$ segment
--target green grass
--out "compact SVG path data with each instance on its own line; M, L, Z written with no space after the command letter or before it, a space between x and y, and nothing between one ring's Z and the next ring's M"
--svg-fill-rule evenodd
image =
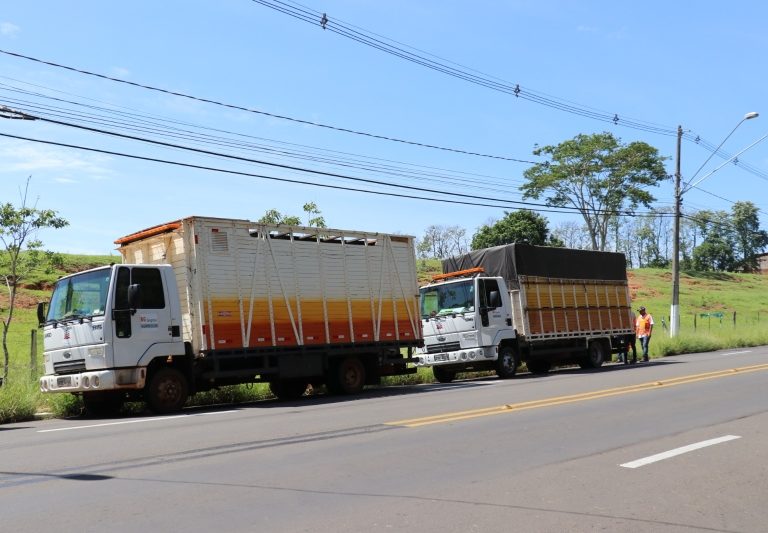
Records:
M660 269L638 269L630 272L630 291L634 308L643 305L654 315L656 325L650 347L652 357L768 344L768 275L683 272L680 281L680 303L681 325L679 337L670 338L662 323L668 325L671 299L671 272ZM37 273L29 286L20 292L20 300L25 306L16 308L8 339L10 362L8 381L0 390L0 423L28 420L36 413L47 413L60 417L77 415L83 410L79 397L66 394L42 394L37 389L37 377L43 372L42 339L38 337L35 357L36 373L32 368L30 352L31 331L37 331L35 302L47 300L50 293L48 289L57 278L67 273L120 261L118 256L82 256L64 255L63 270ZM264 384L231 386L195 395L191 400L192 405L247 403L271 398L268 386ZM383 378L383 386L399 386L434 382L431 369L419 368L416 374ZM420 283L425 283L440 270L440 262L435 260L417 260ZM7 317L7 295L0 293L0 316ZM126 412L141 411L139 404L128 404ZM701 315L714 312L724 313L722 318Z

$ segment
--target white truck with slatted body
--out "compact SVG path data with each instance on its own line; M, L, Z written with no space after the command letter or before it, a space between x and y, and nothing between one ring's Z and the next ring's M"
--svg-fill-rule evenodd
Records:
M224 385L265 381L279 398L295 398L303 394L309 384L324 384L333 393L354 393L386 376L414 373L412 351L422 342L413 237L331 229L264 225L245 220L190 217L131 234L116 241L124 263L66 276L57 282L48 308L39 307L39 317L44 330L45 375L39 379L42 391L81 393L89 410L112 411L127 399L144 399L156 413L181 409L190 394Z
M523 362L532 373L546 373L555 365L577 364L584 368L597 368L619 350L633 333L625 258L623 254L514 244L480 250L443 261L443 274L421 289L421 312L424 347L417 352L419 366L431 366L437 381L451 382L459 372L493 370L502 378L512 377Z

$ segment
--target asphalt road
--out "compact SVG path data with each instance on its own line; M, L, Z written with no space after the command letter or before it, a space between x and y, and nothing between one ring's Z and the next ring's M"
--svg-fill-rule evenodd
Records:
M290 403L266 402L244 406L187 410L181 416L54 420L0 426L0 531L162 531L373 532L381 531L456 532L547 531L760 532L768 529L768 347L674 357L638 366L609 365L598 371L558 371L542 377L523 375L511 380L486 379L368 391L352 399L310 398Z

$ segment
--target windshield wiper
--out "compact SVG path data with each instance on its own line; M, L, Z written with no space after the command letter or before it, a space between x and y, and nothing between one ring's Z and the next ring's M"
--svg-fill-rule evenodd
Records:
M89 315L80 313L72 313L64 316L61 320L64 321L74 321L79 320L82 324L84 320L88 320L93 321L93 315Z

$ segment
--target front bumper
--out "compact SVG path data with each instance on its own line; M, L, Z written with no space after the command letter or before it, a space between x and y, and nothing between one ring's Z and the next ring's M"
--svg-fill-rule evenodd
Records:
M469 348L453 351L430 353L416 353L414 357L418 358L417 366L431 366L465 364L485 360L491 360L497 358L496 351L493 347L476 347L474 348Z
M129 368L127 369L118 369L91 371L73 374L55 375L45 375L40 378L39 383L41 392L47 393L64 392L86 392L140 389L144 387L146 379L146 368Z

